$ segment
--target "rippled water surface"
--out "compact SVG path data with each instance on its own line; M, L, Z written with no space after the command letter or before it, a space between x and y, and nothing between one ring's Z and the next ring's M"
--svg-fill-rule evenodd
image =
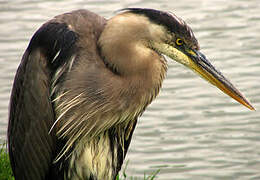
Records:
M127 174L140 178L155 171L161 169L157 179L163 180L182 179L260 179L260 111L250 111L225 95L215 88L204 81L182 66L169 59L169 69L167 78L164 82L160 95L149 107L140 119L134 134L130 149L126 159L129 159ZM0 131L1 142L6 139L6 134L9 98L14 75L23 53L32 35L39 27L43 23L50 18L58 14L80 8L88 9L108 18L114 15L115 10L127 7L149 7L173 12L184 19L193 29L200 43L202 51L212 62L219 69L243 92L256 108L260 110L260 4L258 0L218 0L152 1L148 0L120 1L115 0L111 1L63 0L57 1L53 0L45 1L0 0Z

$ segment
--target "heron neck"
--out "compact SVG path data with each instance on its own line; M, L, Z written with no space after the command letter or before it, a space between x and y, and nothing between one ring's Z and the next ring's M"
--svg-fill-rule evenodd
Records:
M150 31L149 29L151 25L149 21L148 22L146 17L134 15L130 13L126 13L124 14L118 15L108 21L98 41L98 45L100 49L101 56L103 60L107 67L111 69L115 74L123 78L123 83L127 83L125 87L143 88L144 92L146 90L150 91L152 89L159 88L165 75L167 67L166 63L163 57L148 46L148 40L150 35Z

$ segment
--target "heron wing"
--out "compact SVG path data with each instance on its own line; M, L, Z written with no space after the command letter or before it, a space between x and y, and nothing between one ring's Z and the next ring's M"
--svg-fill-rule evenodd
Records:
M43 179L47 179L50 175L54 159L57 154L59 141L58 143L55 131L48 132L55 121L55 115L51 99L51 90L52 78L57 70L66 63L67 60L71 58L77 37L76 33L70 30L67 25L59 20L51 20L42 26L33 36L27 49L24 54L20 65L17 71L14 82L10 102L10 109L8 131L8 144L10 160L14 175L16 179L35 179L39 180Z

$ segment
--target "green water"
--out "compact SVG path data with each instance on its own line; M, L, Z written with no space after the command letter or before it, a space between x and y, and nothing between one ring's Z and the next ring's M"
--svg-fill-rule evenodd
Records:
M243 180L250 179L260 179L260 112L248 110L207 83L182 66L169 59L169 71L160 94L140 119L134 134L130 149L126 159L130 159L127 174L142 178L144 173L150 173L160 169L158 179L162 180L183 179L195 179L202 180L206 179L222 180L239 179ZM6 139L6 134L9 98L14 75L23 53L32 35L39 27L43 23L50 18L58 14L76 9L83 8L91 10L108 18L114 15L115 10L127 7L146 7L164 10L173 12L187 21L194 30L195 34L201 45L201 50L211 61L217 67L234 83L253 104L256 110L260 109L260 20L260 4L258 0L200 0L168 1L164 0L156 1L145 0L123 1L105 1L63 0L35 1L7 0L0 2L0 129L0 137L1 141Z

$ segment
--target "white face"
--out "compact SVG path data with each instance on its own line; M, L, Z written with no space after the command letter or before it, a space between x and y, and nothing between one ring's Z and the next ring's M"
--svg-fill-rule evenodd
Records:
M174 42L173 41L172 45L165 43L168 41L161 42L163 41L152 41L150 44L151 48L158 52L159 54L163 54L169 57L177 62L182 64L190 68L192 63L192 60L184 53L180 50L175 47L176 46ZM170 39L173 39L171 36ZM168 36L170 36L169 34Z

